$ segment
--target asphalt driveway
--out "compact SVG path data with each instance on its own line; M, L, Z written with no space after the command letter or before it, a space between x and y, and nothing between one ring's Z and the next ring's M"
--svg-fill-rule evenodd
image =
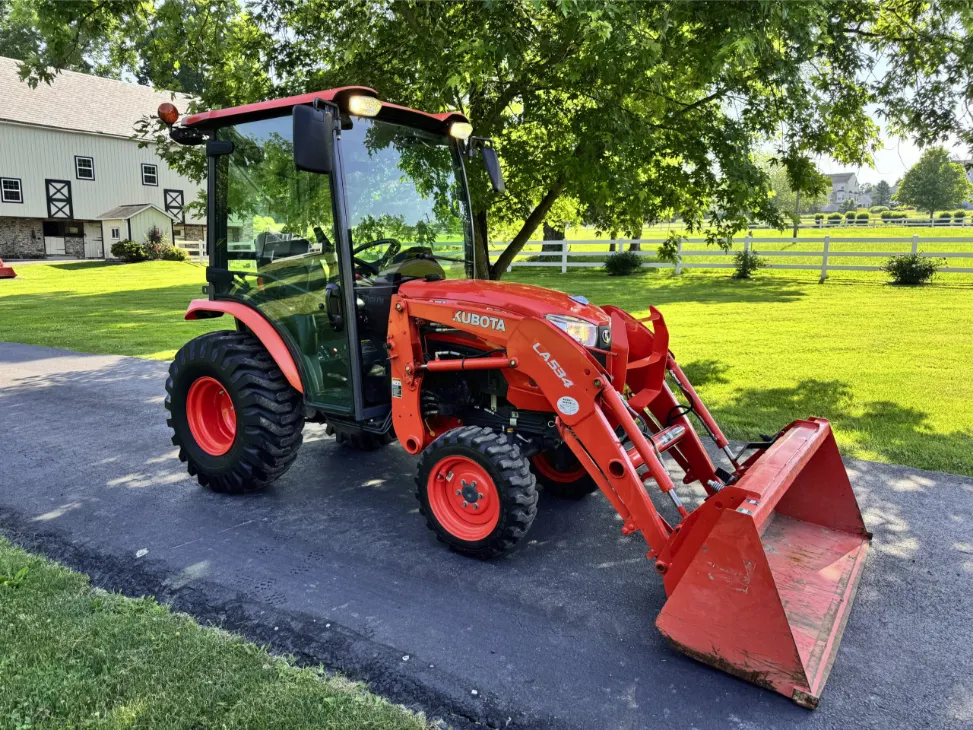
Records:
M169 442L162 404L166 364L130 358L88 355L0 342L0 531L22 544L91 574L96 584L134 594L151 593L202 619L369 682L376 691L461 727L478 721L497 727L646 728L968 728L973 726L973 479L858 461L846 462L867 523L875 535L861 589L819 709L815 713L672 652L652 625L665 596L640 538L620 536L620 523L600 494L577 504L543 498L527 547L508 558L482 564L450 553L439 545L418 516L412 482L415 461L396 446L369 456L340 448L316 426L308 426L304 448L287 476L264 494L235 499L209 493L189 479Z

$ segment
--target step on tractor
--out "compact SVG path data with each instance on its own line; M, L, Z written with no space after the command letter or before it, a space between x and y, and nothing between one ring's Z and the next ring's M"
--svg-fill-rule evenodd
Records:
M466 163L477 159L485 196L504 187L496 150L460 113L426 113L382 101L367 87L346 87L180 117L171 103L158 110L174 141L204 149L208 167L206 297L190 302L188 320L230 316L235 326L195 337L178 352L168 372L166 410L180 458L203 487L234 494L261 489L286 473L298 454L305 422L318 422L348 447L371 451L395 440L417 460L416 493L421 514L438 538L460 554L493 559L523 543L537 514L538 493L574 500L599 490L618 514L623 535L640 534L668 596L655 623L672 645L689 656L815 708L853 605L871 535L866 528L827 420L797 420L770 437L732 449L669 348L668 326L655 307L640 319L621 309L535 286L478 279ZM708 452L699 434L716 443Z

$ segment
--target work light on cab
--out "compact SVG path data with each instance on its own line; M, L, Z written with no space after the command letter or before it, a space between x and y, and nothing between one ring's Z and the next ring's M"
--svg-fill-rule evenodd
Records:
M471 136L473 129L472 124L465 122L453 122L449 128L449 135L454 138L462 140L466 140Z
M373 97L358 95L348 97L348 111L354 115L366 117L375 117L381 109L382 105L381 101Z
M586 347L594 347L598 342L598 337L597 326L585 320L578 318L565 315L547 315L546 319L566 333L580 344Z

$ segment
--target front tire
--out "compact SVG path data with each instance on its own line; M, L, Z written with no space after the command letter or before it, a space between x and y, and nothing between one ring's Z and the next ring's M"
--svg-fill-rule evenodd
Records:
M561 445L558 449L538 453L531 459L531 465L537 481L542 486L545 493L562 499L579 500L599 489L597 484L566 445Z
M200 484L218 492L238 494L262 489L282 475L292 465L301 444L304 419L303 396L291 386L263 345L251 333L219 331L197 337L181 348L170 366L166 387L167 422L173 432L172 443L179 448L179 457Z
M420 512L440 540L462 554L483 559L493 558L514 548L526 535L536 515L537 495L534 477L517 444L506 435L483 427L467 426L450 430L440 436L423 451L419 464L416 481Z

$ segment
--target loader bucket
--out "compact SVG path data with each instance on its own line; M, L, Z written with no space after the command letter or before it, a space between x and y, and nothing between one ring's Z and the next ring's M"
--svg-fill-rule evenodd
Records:
M7 265L6 266L1 258L0 261L0 279L5 278L15 278L16 274L13 268Z
M665 576L668 599L657 620L657 627L679 650L696 659L784 695L807 708L816 708L835 657L857 590L870 539L827 420L813 419L793 422L770 448L751 457L740 480L707 499L698 519L684 527L683 555L675 556Z

